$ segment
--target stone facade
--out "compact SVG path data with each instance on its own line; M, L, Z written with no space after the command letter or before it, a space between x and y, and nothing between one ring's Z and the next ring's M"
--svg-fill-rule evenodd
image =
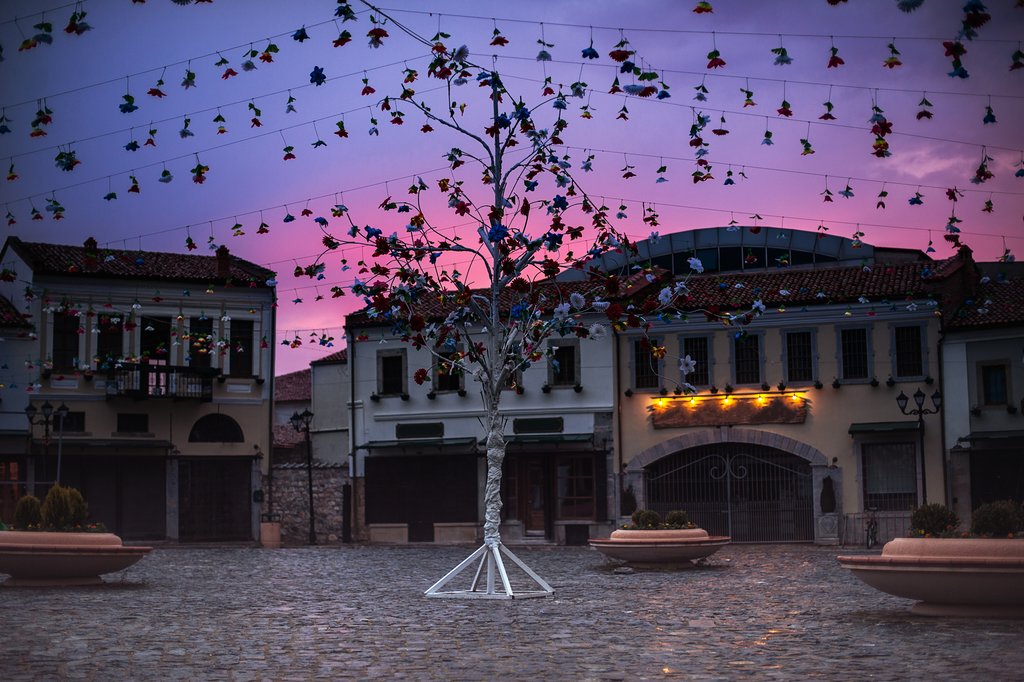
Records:
M264 506L264 511L273 513L281 524L281 540L284 545L307 545L309 531L308 520L308 481L306 465L302 464L285 464L273 467L273 488L264 476L263 486L270 494ZM344 506L343 485L348 481L346 467L338 464L313 463L313 491L317 544L341 543L343 530Z

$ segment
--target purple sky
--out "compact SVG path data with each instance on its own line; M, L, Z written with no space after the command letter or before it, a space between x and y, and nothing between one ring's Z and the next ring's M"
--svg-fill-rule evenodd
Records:
M809 231L824 223L832 235L851 236L859 229L867 243L925 249L931 238L938 258L951 254L942 237L953 206L944 191L955 186L965 193L955 206L966 241L984 261L1024 250L1024 178L1014 178L1024 147L1024 69L1008 71L1024 31L1024 11L1003 0L989 3L993 18L967 46L963 62L971 78L951 78L941 42L953 38L960 27L961 2L927 0L916 13L900 13L892 0L860 0L832 7L824 0L777 2L713 1L714 14L696 15L693 1L589 2L473 2L392 0L385 5L397 20L428 38L439 29L451 34L449 45L467 44L478 63L495 63L511 92L537 103L546 73L557 83L587 82L593 120L579 118L586 99L569 99L567 143L577 164L591 150L595 172L581 175L582 188L613 206L628 206L620 228L640 238L651 230L639 220L651 204L661 216L661 234L739 221ZM469 143L440 132L421 134L422 117L406 107L404 126L395 126L378 110L380 136L369 136L371 108L383 94L398 92L405 66L419 70L418 95L438 106L437 80L427 79L424 49L391 24L385 48L367 47L367 17L335 27L332 0L295 2L227 1L180 7L165 0L84 2L92 30L76 37L63 32L74 5L46 13L55 30L53 44L18 52L47 3L9 0L0 7L0 93L12 133L0 136L0 164L13 165L19 180L0 183L0 201L17 219L6 233L28 239L80 244L90 234L110 248L183 251L189 235L205 254L210 236L237 255L279 271L278 341L297 336L305 343L295 350L276 344L278 373L296 369L340 347L342 316L358 305L351 296L331 301L330 288L352 282L333 256L322 281L294 278L291 270L316 256L322 234L311 218L326 215L338 196L359 223L401 230L401 217L375 210L387 195L402 196L417 174L430 184L441 177L444 150ZM670 87L671 98L660 100L606 94L618 69L606 55L620 39L619 26L633 49ZM693 184L694 161L688 134L695 110L707 114L713 180ZM873 157L869 119L874 102L893 125L889 159ZM264 49L270 39L281 48L271 63L243 73L243 51ZM28 136L39 98L44 98L54 117L45 137ZM980 185L970 183L986 145L994 178ZM55 167L55 154L70 148L82 163L69 173ZM484 102L475 84L454 93L474 111ZM456 227L464 221L440 206L431 214L434 221ZM52 195L66 208L65 219L54 222L44 208ZM151 127L157 128L156 148L123 149L132 138L143 144ZM894 37L903 65L892 70L882 67ZM202 186L190 180L196 157L210 169ZM727 66L709 71L706 54L716 46ZM329 80L320 88L308 83L313 66L321 66ZM923 95L933 104L931 121L915 119ZM783 45L794 63L776 66L771 49ZM218 51L240 75L222 81ZM510 41L506 47L488 47L495 25ZM355 36L344 48L331 47L341 28ZM128 114L117 110L128 92L140 109ZM311 333L336 337L334 348L309 341ZM845 65L826 69L832 43ZM196 73L196 88L180 87L187 67ZM536 61L542 34L553 61ZM145 94L163 76L165 99ZM378 94L361 97L363 71ZM250 102L261 111L261 128L252 128ZM601 59L580 58L592 39ZM342 113L350 138L333 136ZM304 25L311 39L298 43L290 35ZM777 115L783 97L791 103L792 118ZM741 88L753 90L755 107L745 107ZM836 121L818 120L830 99ZM709 93L705 103L693 99L702 80ZM801 137L808 139L816 153L802 156ZM128 193L130 174L140 181L140 193ZM907 200L920 190L925 204L911 207ZM175 178L167 185L157 181L165 167ZM39 222L29 219L32 205L47 216ZM468 169L467 185L478 186L477 170ZM772 130L774 146L761 145L766 128ZM285 162L283 147L291 145L297 158ZM998 122L982 123L989 104ZM218 108L228 133L217 135ZM835 201L823 203L826 178ZM231 235L236 220L244 226L245 236ZM194 136L180 138L185 117ZM290 89L296 112L285 113ZM731 168L736 185L722 184ZM886 209L875 208L884 188ZM616 120L624 104L630 120ZM655 182L662 164L667 182ZM256 234L262 219L271 232ZM636 177L621 178L628 165ZM849 184L853 197L839 195Z

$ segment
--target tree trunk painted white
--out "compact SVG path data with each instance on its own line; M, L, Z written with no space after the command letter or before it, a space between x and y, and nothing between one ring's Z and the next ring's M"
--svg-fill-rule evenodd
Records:
M502 466L505 453L505 443L503 431L503 421L495 410L489 416L490 421L487 438L487 476L484 496L485 506L484 544L490 547L496 547L500 542L500 530L502 502L501 493Z

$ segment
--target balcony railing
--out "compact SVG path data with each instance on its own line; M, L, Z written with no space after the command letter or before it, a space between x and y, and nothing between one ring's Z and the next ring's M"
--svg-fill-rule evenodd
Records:
M189 367L142 363L123 363L108 373L106 393L108 399L116 397L130 397L136 399L163 399L213 401L213 380L216 374L216 370Z

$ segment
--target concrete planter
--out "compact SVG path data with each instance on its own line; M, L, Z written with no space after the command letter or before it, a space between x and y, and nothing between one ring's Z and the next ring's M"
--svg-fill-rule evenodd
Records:
M10 575L2 585L11 587L69 586L103 584L100 575L122 570L134 564L151 551L150 547L126 547L119 536L108 533L87 533L16 531L0 531L0 574Z
M590 545L610 558L633 563L688 563L711 555L730 542L730 538L723 536L709 536L704 529L693 529L663 530L614 530L607 539L590 539Z
M839 563L868 585L892 595L918 601L910 611L920 615L1024 618L1024 539L940 538L897 538L885 544L881 556L838 556Z

